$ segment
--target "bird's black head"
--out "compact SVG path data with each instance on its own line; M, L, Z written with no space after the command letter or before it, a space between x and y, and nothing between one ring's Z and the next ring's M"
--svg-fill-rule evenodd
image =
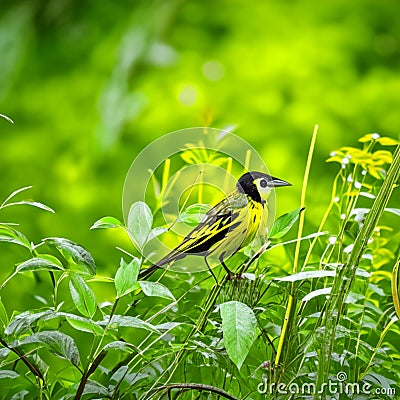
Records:
M285 186L291 186L291 184L287 182L267 174L260 172L254 171L252 172L248 172L242 175L239 179L237 183L237 188L241 193L245 193L254 200L261 203L263 199L263 197L268 196L271 191L274 187Z

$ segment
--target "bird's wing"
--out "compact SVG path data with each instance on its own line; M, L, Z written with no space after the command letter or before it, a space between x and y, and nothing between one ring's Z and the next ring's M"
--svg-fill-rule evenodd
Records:
M247 199L243 196L234 193L223 200L210 210L208 212L200 224L194 228L176 248L174 252L183 253L202 253L208 251L210 247L224 238L228 232L236 227L241 222L236 220L240 214L240 210L247 206Z

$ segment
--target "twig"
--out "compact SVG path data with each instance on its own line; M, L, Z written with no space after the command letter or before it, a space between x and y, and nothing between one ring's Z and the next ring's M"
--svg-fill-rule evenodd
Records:
M149 396L148 400L152 399L157 393L168 390L169 394L172 389L179 389L194 390L211 392L230 400L239 400L239 399L231 395L223 390L213 386L203 384L193 383L174 383L172 384L164 385L154 389L154 393Z
M42 373L35 365L31 363L27 357L18 349L10 346L6 343L4 339L0 338L0 342L3 346L16 354L28 368L33 374L43 382L45 382L45 379Z
M105 357L107 354L107 350L103 349L95 359L88 369L83 375L81 380L76 394L73 400L77 400L81 399L87 381L91 374L93 374L101 362Z

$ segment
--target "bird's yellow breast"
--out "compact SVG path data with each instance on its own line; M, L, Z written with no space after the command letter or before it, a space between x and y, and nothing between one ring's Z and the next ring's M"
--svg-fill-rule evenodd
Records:
M265 202L264 204L250 200L246 210L248 214L244 221L247 225L247 232L245 236L241 247L245 246L253 241L261 225L267 216L267 205Z

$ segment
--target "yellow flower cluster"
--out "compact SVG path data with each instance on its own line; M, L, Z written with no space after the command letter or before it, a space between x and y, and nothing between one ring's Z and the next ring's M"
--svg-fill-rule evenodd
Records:
M361 166L363 170L368 172L372 176L377 179L383 179L386 170L384 165L392 163L392 153L385 150L378 150L374 152L371 151L373 144L378 143L382 146L391 146L398 145L400 141L387 137L381 137L376 133L368 134L361 138L359 141L367 144L366 148L362 149L351 147L343 147L331 153L331 157L327 159L327 162L337 162L341 164L344 169L348 163L350 163Z

